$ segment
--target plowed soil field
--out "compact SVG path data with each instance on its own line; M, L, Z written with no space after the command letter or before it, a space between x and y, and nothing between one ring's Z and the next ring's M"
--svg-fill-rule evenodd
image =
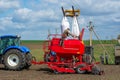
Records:
M88 73L90 74L54 74L53 71L52 71L45 65L32 65L29 70L15 71L8 71L4 70L3 66L1 64L0 68L1 66L0 71L0 80L120 80L120 65L101 65L102 69L104 69L105 73L104 75L95 75Z

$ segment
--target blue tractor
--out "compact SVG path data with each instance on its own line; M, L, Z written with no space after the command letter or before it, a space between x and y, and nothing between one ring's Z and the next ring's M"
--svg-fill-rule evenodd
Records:
M28 69L31 65L32 56L29 49L28 48L24 46L20 46L20 36L14 35L6 35L4 36L0 36L0 63L4 65L5 67L5 69L10 70L17 70Z

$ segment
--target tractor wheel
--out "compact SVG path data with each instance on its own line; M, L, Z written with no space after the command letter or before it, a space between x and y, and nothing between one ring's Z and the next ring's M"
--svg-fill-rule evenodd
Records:
M86 72L86 70L80 70L84 67L86 66L83 64L80 65L75 69L78 74L82 74Z
M26 60L26 64L24 68L26 69L30 69L28 68L32 65L31 60L32 62L32 57L31 53L27 53L25 56Z
M4 56L4 65L6 69L11 70L22 70L25 65L25 55L20 51L16 49L12 49L8 51L7 51Z

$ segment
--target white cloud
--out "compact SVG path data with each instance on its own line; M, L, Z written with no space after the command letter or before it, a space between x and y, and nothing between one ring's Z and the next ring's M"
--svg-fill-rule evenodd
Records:
M5 31L5 27L4 26L0 26L0 30L3 31Z
M113 20L116 22L120 22L120 18L114 18Z
M92 3L92 0L84 0L86 4L87 3L89 5L93 4Z
M120 2L116 1L101 1L100 3L94 4L96 5L92 7L95 8L95 11L101 12L105 11L103 12L118 12L118 11L120 8Z
M81 11L82 15L91 16L107 15L112 14L118 12L119 12L120 8L120 1L118 0L119 1L113 0L85 0L81 1L79 0L75 0L74 3L74 5L82 11L82 13Z
M24 19L31 16L30 13L33 11L27 8L23 8L21 9L15 10L15 14L23 19Z
M12 8L16 8L20 7L20 5L18 1L14 0L0 0L0 9L7 9Z
M54 4L59 2L59 0L45 0L47 4L48 3L54 3Z
M1 18L0 21L1 28L0 29L6 31L7 30L8 31L14 29L24 29L25 28L24 24L16 23L12 22L12 17L3 17L5 18Z
M118 13L111 15L112 20L116 22L119 22L120 24L120 14Z
M16 10L14 14L13 15L13 19L16 19L13 21L17 21L20 22L18 21L27 22L35 22L39 21L44 22L47 22L47 19L49 20L50 18L51 20L54 19L52 20L57 19L57 16L56 16L54 11L52 9L35 11L27 8L22 8L17 10ZM46 20L46 21L45 21L45 20Z
M85 27L86 23L87 20L83 17L79 17L81 18L78 18L78 22L80 26L80 28Z
M9 27L12 23L11 19L13 18L11 17L5 17L0 19L0 24L5 27L9 25Z
M22 39L29 40L33 39L42 40L46 40L47 38L47 33L43 31L24 31L18 35L21 35L22 37ZM27 37L26 38L26 36L27 36Z

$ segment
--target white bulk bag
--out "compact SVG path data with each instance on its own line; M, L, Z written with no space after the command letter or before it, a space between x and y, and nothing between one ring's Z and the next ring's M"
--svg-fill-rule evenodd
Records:
M78 36L79 36L80 32L79 30L79 26L77 21L76 16L73 17L72 28L72 34Z
M62 21L61 30L62 34L64 31L65 30L68 28L70 28L70 25L68 21L67 17L63 17Z

